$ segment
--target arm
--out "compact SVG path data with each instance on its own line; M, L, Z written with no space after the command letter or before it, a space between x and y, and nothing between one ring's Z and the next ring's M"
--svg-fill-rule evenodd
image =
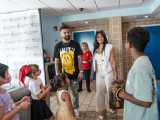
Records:
M30 102L30 98L28 97L26 95L25 97L24 97L19 101L14 104L17 106L19 106L22 102L26 102L26 98L27 97L27 102Z
M42 99L50 90L52 87L50 85L46 90L45 89L43 93L39 93L37 96L38 99Z
M142 68L142 66L138 66L138 69L137 67L136 72L132 72L132 78L131 80L129 76L126 84L127 87L128 85L135 89L134 90L133 95L127 93L122 91L119 92L119 97L121 97L131 102L136 105L148 108L151 107L153 94L152 89L152 81L150 76L151 75L146 72L147 70ZM128 82L132 82L132 86L131 84L128 84ZM144 72L141 72L142 71Z
M87 64L88 63L92 62L92 58L91 60L87 60Z
M60 63L58 58L55 58L55 65L56 75L59 75L59 67Z
M92 63L92 68L90 80L92 83L93 81L94 69L93 64Z
M142 107L149 108L151 107L152 102L147 102L141 101L135 98L134 96L127 93L123 91L120 91L119 93L119 97L120 97L127 100L128 101L132 103Z
M16 108L14 108L13 110L6 114L4 114L4 112L3 112L3 107L2 106L0 106L0 120L9 120L14 117L17 113L19 113L21 110L24 110L27 109L30 104L29 102L24 102L18 106L18 108L16 107ZM18 108L20 108L18 109Z
M75 118L76 117L75 114L73 106L71 101L71 97L70 97L69 93L65 92L63 92L61 96L62 100L64 100L66 102L68 109L68 110L73 117Z
M46 84L48 85L44 86L45 91L49 86L51 84Z
M92 67L91 76L95 75L94 74L94 67L92 63Z
M115 59L115 55L114 48L112 48L110 55L110 63L114 73L115 77L119 76L118 75L117 72L117 68Z
M18 109L16 108L14 109L10 112L6 114L4 114L2 105L0 108L0 120L9 120L15 116L16 114L20 112L20 108Z
M92 55L90 51L89 52L88 56L89 54L89 59L91 59L87 61L88 63L92 62Z
M80 74L79 72L78 79L81 81L83 78L83 66L82 55L79 55L78 57L78 61L80 68Z

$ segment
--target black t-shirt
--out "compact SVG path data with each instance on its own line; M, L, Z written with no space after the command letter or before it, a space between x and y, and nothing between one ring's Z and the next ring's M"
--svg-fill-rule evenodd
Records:
M55 58L59 58L60 62L60 73L65 73L67 74L69 79L72 80L77 79L79 73L78 64L78 56L81 55L82 55L82 53L79 43L76 42L72 40L71 39L70 43L66 43L66 44L62 42L62 41L58 43L55 47L54 52L54 56Z

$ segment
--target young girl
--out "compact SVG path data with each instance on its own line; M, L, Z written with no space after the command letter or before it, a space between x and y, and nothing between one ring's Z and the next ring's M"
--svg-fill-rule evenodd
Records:
M19 115L18 113L22 110L23 110L27 109L30 104L30 100L29 97L26 97L22 98L22 100L18 102L14 103L9 93L4 89L0 87L0 120L19 120ZM10 74L9 74L8 70L8 66L5 65L0 63L0 86L1 86L10 82L11 80Z
M29 64L31 65L26 65L22 66L22 69L21 67L19 75L20 79L20 83L21 81L24 85L25 86L24 80L25 76L26 76L30 78L29 80L29 84L28 88L31 92L32 99L31 110L31 120L46 120L44 119L54 120L54 116L52 112L48 106L47 105L45 101L46 97L46 95L50 90L52 87L49 85L48 85L44 87L43 88L42 81L38 76L40 75L41 71L39 70L39 66L35 64Z
M75 114L71 100L70 94L65 90L66 86L70 85L70 80L69 80L67 75L65 73L61 73L61 74L54 77L54 81L55 87L58 87L57 93L56 94L58 106L58 109L56 115L56 120L73 120L77 119L76 120L80 119L80 117L75 115Z

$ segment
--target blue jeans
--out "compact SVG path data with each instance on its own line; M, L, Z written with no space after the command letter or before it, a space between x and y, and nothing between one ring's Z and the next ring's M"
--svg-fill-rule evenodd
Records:
M70 86L72 94L73 106L74 109L78 109L79 105L79 97L78 92L79 84L79 80L75 79L77 80L70 80ZM68 90L68 85L66 88L67 92Z

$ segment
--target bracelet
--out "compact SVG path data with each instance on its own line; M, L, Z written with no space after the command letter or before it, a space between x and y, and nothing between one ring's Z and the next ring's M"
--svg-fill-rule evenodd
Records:
M80 70L81 73L83 73L83 70Z
M18 105L17 108L18 109L19 109Z

